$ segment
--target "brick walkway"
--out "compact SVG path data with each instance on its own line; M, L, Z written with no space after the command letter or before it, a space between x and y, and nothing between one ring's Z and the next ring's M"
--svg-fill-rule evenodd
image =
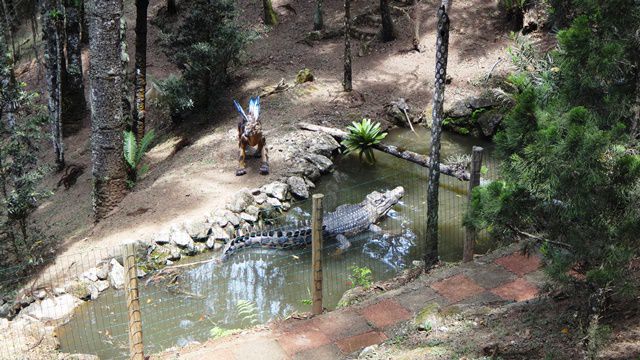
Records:
M538 289L543 281L540 260L537 256L525 257L516 252L513 246L476 259L474 262L451 267L438 269L395 291L388 292L357 305L327 313L307 320L291 319L271 325L270 329L245 335L238 335L215 341L190 350L186 349L179 354L179 359L303 359L307 360L322 359L341 359L370 345L381 343L394 336L394 330L413 318L423 309L434 303L443 308L455 304L480 305L502 304L506 302L531 300L538 295Z

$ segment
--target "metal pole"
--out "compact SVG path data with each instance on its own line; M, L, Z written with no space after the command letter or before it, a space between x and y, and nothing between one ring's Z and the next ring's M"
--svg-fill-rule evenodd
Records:
M125 271L125 291L127 299L127 305L129 325L129 334L130 360L144 360L144 348L142 336L142 328L138 286L137 273L135 258L136 251L135 244L130 243L123 245L123 260Z
M322 247L323 207L322 201L324 196L323 194L314 194L312 198L312 276L313 288L312 311L314 315L318 315L322 313L323 309L322 302Z
M483 149L482 147L474 146L472 150L472 154L470 174L470 180L468 186L468 209L471 205L472 192L475 187L479 186L480 182L482 162ZM477 235L475 230L467 226L465 233L465 239L463 249L463 262L468 262L473 260L474 251Z

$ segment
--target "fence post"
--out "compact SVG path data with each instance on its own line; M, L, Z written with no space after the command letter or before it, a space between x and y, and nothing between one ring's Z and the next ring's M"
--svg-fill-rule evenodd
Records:
M323 206L322 202L324 195L322 194L314 194L312 198L312 277L313 287L312 312L315 316L321 314L323 310L322 299L322 253L323 241L322 237L323 217Z
M136 251L134 243L123 244L122 250L123 254L123 263L125 270L125 291L126 295L129 325L129 338L130 360L144 360L144 349L142 335L142 329L137 272L135 257Z
M483 147L474 146L472 150L470 177L468 188L468 209L471 205L472 190L480 184L482 161ZM473 260L474 251L477 235L475 230L467 226L465 233L465 238L463 248L463 262L468 262Z

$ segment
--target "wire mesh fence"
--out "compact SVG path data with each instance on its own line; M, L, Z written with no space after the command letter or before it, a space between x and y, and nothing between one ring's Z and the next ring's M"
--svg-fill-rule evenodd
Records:
M312 246L300 246L287 249L256 247L239 249L223 262L215 261L221 252L208 252L187 258L171 266L147 272L139 281L139 288L145 353L150 354L208 339L272 320L311 310L312 290ZM325 216L343 204L358 204L374 191L380 192L402 186L405 194L378 222L380 229L366 230L348 237L350 246L345 248L334 238L324 238L323 255L323 306L330 310L337 307L344 293L356 285L366 285L373 281L389 279L422 258L426 235L426 196L428 169L416 166L404 172L378 177L349 186L319 189L324 195ZM47 298L38 291L40 287L50 289L60 298L63 293L90 300L82 303L71 312L69 308L57 303L39 307L41 312L50 311L50 317L62 320L50 322L55 326L60 352L94 354L103 359L122 359L128 357L128 323L125 291L115 287L111 272L115 261L122 263L120 249L96 249L54 259L42 272L31 296ZM464 238L463 217L467 207L467 183L441 175L439 206L440 257L447 262L461 259ZM293 231L297 228L309 226L311 217L311 201L292 201L290 211L263 213L255 228L235 229L242 234L272 230ZM143 263L152 249L141 249L138 262ZM69 284L70 274L80 274L86 279ZM19 353L18 349L9 350L3 349L0 353ZM33 313L30 305L21 311ZM494 176L491 169L484 173Z

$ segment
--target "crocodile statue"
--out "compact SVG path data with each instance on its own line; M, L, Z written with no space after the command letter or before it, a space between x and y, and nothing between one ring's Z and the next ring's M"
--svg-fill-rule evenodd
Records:
M346 237L360 233L366 230L380 231L375 223L387 214L391 207L398 203L405 191L402 186L382 193L375 191L367 195L365 199L358 204L346 204L338 206L335 210L324 215L323 220L323 239L334 238L339 241L339 249L346 249L351 245ZM309 225L288 230L275 230L249 233L235 238L228 243L220 261L224 261L240 249L254 246L259 247L283 249L304 246L311 243L312 229Z

